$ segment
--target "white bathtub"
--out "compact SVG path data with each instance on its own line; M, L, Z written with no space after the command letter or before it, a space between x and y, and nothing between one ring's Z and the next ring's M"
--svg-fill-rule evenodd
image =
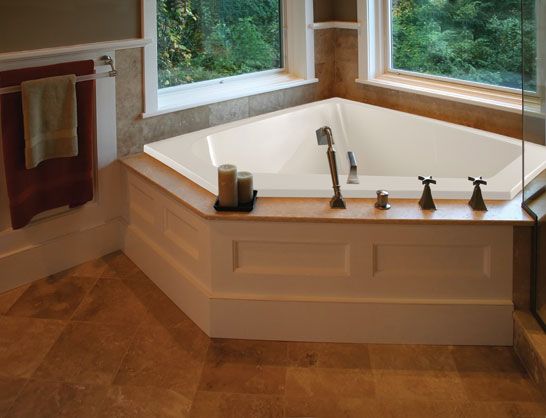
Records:
M252 171L255 176L255 186L261 196L292 197L331 197L332 187L325 147L317 145L315 130L326 125L331 127L334 137L343 196L349 197L373 197L378 189L388 190L393 198L418 198L423 190L418 175L431 175L439 182L431 187L436 198L468 198L473 191L467 176L483 176L489 183L484 189L484 198L505 200L513 198L521 189L522 167L522 150L521 141L487 132L365 104L334 98L239 121L152 143L144 147L145 152L213 193L217 193L217 166L226 163L236 164L239 170ZM529 143L526 147L526 183L546 168L546 148ZM360 184L346 184L348 169L347 150L356 154Z

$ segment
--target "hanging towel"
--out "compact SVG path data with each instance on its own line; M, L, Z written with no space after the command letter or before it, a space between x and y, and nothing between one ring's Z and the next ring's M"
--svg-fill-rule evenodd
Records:
M25 161L27 170L37 166L42 161L55 158L78 156L76 93L76 77L73 73L69 75L58 76L25 81L21 83L21 91L24 126L25 148Z
M55 208L64 206L77 207L93 199L93 171L95 132L95 89L94 80L76 83L78 155L70 158L56 158L44 161L35 168L28 171L25 165L25 144L21 93L4 94L0 96L0 119L4 165L12 226L15 230L27 225L36 214ZM72 74L77 76L95 73L93 60L88 60L41 67L27 68L0 72L0 87L14 86L28 80Z

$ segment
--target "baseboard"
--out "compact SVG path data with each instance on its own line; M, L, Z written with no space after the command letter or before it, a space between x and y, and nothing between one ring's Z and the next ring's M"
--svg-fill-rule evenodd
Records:
M77 231L51 239L39 244L24 248L18 251L12 251L8 254L0 255L0 293L32 281L64 270L93 259L115 251L121 249L121 229L122 221L119 217L105 223L83 230Z
M513 306L510 301L495 303L480 301L447 301L443 303L427 303L421 300L414 303L401 303L395 299L369 303L358 301L292 300L269 298L239 298L211 292L198 285L184 274L184 268L137 228L130 225L125 230L124 252L210 337L270 340L347 342L476 345L512 345L512 319Z

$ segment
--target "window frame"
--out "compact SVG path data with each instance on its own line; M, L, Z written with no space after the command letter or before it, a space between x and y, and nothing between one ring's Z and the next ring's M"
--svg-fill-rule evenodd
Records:
M489 107L516 112L521 112L521 89L517 89L429 74L397 69L393 68L392 61L391 0L358 0L358 19L361 24L359 34L358 83L366 84L399 90ZM540 94L530 93L538 98Z
M266 70L253 73L249 73L162 88L158 88L157 47L157 13L156 0L144 0L142 8L144 38L152 40L144 49L144 118L224 101L318 82L315 76L313 18L313 0L281 0L281 42L282 68Z

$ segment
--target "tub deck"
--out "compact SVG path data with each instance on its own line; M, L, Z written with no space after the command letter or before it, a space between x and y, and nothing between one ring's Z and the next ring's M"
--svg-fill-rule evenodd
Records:
M329 207L329 198L284 198L260 197L253 212L249 213L225 212L216 212L213 207L216 196L150 156L140 153L119 160L125 167L159 187L196 214L207 220L290 222L360 223L415 224L445 225L452 224L490 225L494 224L511 225L533 225L533 220L521 207L521 193L510 201L496 200L485 201L489 209L485 212L476 212L469 207L466 200L450 200L442 199L436 201L438 211L424 211L420 209L416 199L391 199L392 208L386 212L374 208L375 199L365 198L347 198L347 210L334 210Z
M260 198L252 213L218 213L213 210L214 195L151 157L141 154L122 160L128 197L127 222L123 232L123 250L208 336L220 338L246 338L266 340L485 345L511 345L513 340L513 321L515 278L519 272L513 243L518 226L532 225L532 219L521 209L519 198L508 201L489 201L490 209L487 213L473 212L464 200L438 200L439 211L421 211L416 199L392 200L392 210L382 211L373 208L374 199L347 199L348 210L330 210L328 198Z

